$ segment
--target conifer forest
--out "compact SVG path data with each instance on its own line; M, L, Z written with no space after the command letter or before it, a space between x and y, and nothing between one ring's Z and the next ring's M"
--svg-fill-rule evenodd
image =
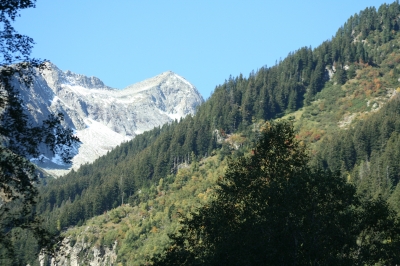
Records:
M375 8L367 8L348 18L332 37L314 48L300 47L272 66L259 67L248 75L221 77L224 82L216 87L210 97L197 109L196 113L155 128L123 143L95 161L58 178L47 176L38 178L32 165L26 158L37 154L39 145L48 145L52 150L58 145L71 145L79 141L70 129L61 127L62 115L51 117L38 126L31 126L23 114L23 103L19 100L10 80L13 75L31 76L34 68L44 67L42 61L30 58L33 40L15 33L10 23L21 9L33 7L35 1L21 0L0 2L0 21L6 25L0 33L0 51L3 57L0 70L0 134L2 142L0 146L0 265L42 265L62 265L68 261L61 253L77 249L80 265L91 265L94 247L107 255L110 250L116 254L103 259L105 265L400 265L400 5L398 1ZM66 153L64 161L72 159Z

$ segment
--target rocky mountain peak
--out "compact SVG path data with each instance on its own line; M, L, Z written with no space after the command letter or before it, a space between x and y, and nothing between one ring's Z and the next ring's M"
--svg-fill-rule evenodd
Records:
M111 87L107 86L98 78L93 76L89 77L81 74L77 74L69 70L63 71L58 68L55 64L48 61L46 69L42 71L41 76L45 77L46 81L52 83L53 86L56 86L58 84L67 84L75 86L81 86L90 89L112 89Z
M107 86L98 78L93 76L92 77L88 77L80 74L76 74L68 70L64 72L66 79L71 85L80 86L87 88L96 89L111 88Z
M124 141L130 140L138 134L187 115L194 114L196 109L204 100L195 87L185 79L172 71L164 72L156 76L129 86L122 90L114 89L105 85L101 80L95 77L89 77L69 71L62 71L50 62L48 68L38 73L33 87L27 88L22 85L20 87L21 94L30 110L32 117L37 121L44 120L49 113L63 113L65 118L65 124L75 130L82 143L76 149L76 155L73 159L73 165L64 165L49 154L43 154L44 162L36 161L39 166L50 172L57 174L63 174L69 171L71 167L77 169L81 164L93 161Z

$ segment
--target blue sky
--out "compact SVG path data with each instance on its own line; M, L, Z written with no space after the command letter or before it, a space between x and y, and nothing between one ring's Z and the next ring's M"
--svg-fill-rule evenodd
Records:
M101 0L38 0L35 9L24 10L15 23L16 30L33 38L36 43L32 56L50 60L63 70L100 78L106 85L121 89L129 85L170 70L184 77L198 88L204 98L208 98L216 86L231 76L236 76L241 73L246 76L252 71L266 65L273 66L276 60L283 59L291 52L305 46L316 47L324 41L331 38L350 16L370 6L378 7L386 1L373 0L339 0L333 1L317 0L297 1L293 0L235 1L188 1L178 0L150 1L128 0L109 1Z

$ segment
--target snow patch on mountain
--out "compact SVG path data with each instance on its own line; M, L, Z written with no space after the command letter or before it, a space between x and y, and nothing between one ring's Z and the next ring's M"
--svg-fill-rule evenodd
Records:
M105 154L121 143L132 139L138 134L187 115L195 113L196 109L204 100L195 87L184 78L171 71L164 72L154 77L129 86L122 90L114 89L105 85L101 80L95 77L88 77L68 71L63 72L54 65L49 63L48 68L37 75L32 86L28 88L20 84L19 86L23 100L26 103L33 121L40 123L51 113L64 113L64 125L76 130L76 134L80 139L82 143L73 148L76 154L72 160L72 165L64 165L58 154L52 157L48 153L43 155L42 160L32 160L52 174L60 175L66 173L72 168L76 169L84 163L92 162L97 158Z

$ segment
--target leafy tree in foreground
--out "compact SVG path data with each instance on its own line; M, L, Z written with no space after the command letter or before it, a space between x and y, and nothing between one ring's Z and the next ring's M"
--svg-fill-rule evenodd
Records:
M33 208L36 203L38 194L35 182L39 181L35 168L27 158L39 157L39 145L46 144L53 152L65 150L79 140L72 135L72 131L61 126L62 116L50 116L42 125L34 126L29 122L21 99L13 84L19 82L29 86L38 67L44 66L40 61L29 57L33 42L31 38L17 33L10 23L18 16L18 11L25 8L34 7L34 0L5 0L0 2L0 25L4 28L0 29L0 265L22 264L15 255L13 242L20 237L18 232L28 229L34 235L37 240L38 247L50 247L57 239L44 230L33 212ZM62 154L64 161L69 162L71 157L68 152Z
M230 161L225 175L219 179L214 201L192 213L190 218L183 218L181 222L182 227L179 233L171 236L172 243L163 256L151 259L154 265L349 265L380 262L390 263L397 257L395 249L399 247L398 224L393 214L383 202L379 201L363 204L357 199L354 187L346 183L339 175L308 167L309 159L305 150L294 137L293 127L288 122L278 122L274 124L268 124L251 155Z

